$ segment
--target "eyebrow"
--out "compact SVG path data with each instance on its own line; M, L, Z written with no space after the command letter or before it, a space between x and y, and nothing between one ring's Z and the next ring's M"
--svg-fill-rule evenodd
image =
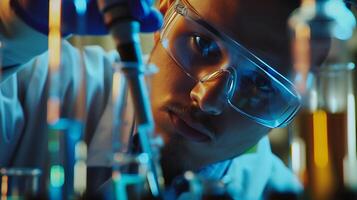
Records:
M212 25L200 15L196 9L186 0L181 0L182 3L186 5L189 9L184 12L181 11L178 4L175 5L175 10L181 15L186 16L190 18L194 21L202 26L212 33L220 38L221 38L226 41L230 41L225 34L220 31ZM190 13L192 12L193 14Z
M204 19L200 18L201 19L196 19L196 23L197 22L201 25L203 26L212 33L221 38L225 38L225 36L219 31L211 25L206 21Z

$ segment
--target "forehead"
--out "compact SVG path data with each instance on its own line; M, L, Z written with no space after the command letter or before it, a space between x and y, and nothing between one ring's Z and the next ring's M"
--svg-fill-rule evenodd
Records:
M266 21L271 25L277 25L277 23L281 22L285 23L286 18L288 14L284 5L278 0L188 0L193 7L205 18L223 26L227 26L231 29L242 25L247 26L249 22L251 26L255 25L261 26L265 24L264 28L267 26Z
M284 74L286 69L281 65L288 65L289 61L289 41L287 29L287 20L290 13L299 3L285 3L290 1L294 2L294 0L210 0L187 0L199 13L202 17L220 30L224 32L252 51L271 65L280 65L276 67Z

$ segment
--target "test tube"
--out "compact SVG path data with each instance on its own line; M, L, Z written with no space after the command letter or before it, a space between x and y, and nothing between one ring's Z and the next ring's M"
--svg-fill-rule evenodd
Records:
M113 79L112 86L112 100L113 104L112 117L112 124L113 152L114 154L119 153L124 153L128 151L129 144L131 135L130 131L121 130L125 124L129 122L124 121L129 118L133 119L133 115L131 118L129 115L134 112L132 106L128 102L129 95L127 82L120 70L120 63L115 63L113 67L114 69Z
M49 50L49 96L47 102L47 122L49 126L48 137L48 172L47 176L48 196L51 199L62 199L62 191L65 177L64 173L64 167L60 161L58 156L60 153L60 139L62 135L61 131L53 128L59 125L60 115L60 71L61 49L61 0L51 0L49 3L49 34L48 38Z
M81 54L80 59L80 66L81 72L79 75L81 79L81 83L78 97L75 103L75 109L72 113L76 114L70 118L65 118L61 117L61 90L61 79L63 75L61 67L61 5L61 0L51 0L49 8L49 25L50 29L49 34L49 96L47 104L48 140L48 190L48 198L53 199L65 199L74 198L82 195L86 188L85 179L86 175L86 167L85 163L86 155L86 146L82 139L84 127L83 123L86 117L85 106L86 93L84 76L83 59ZM79 176L85 176L78 180Z
M74 193L77 195L82 196L86 190L86 178L87 168L86 164L87 154L87 145L83 138L83 134L84 128L79 131L81 131L81 136L75 145L75 160L73 181ZM78 97L76 100L76 107L75 115L76 120L84 124L87 118L86 105L87 105L86 100L87 86L86 71L84 59L84 44L82 40L82 37L78 37L77 46L80 55L79 60L80 75L79 73L80 81L80 87ZM87 9L87 0L74 0L74 3L77 15L77 33L84 33L86 29L87 23L85 16Z
M145 186L148 169L148 158L146 154L138 154L135 152L130 152L129 148L132 137L130 130L124 130L125 124L128 124L127 119L132 120L133 118L133 109L130 103L127 81L120 70L120 64L114 64L114 69L112 89L112 99L113 103L112 118L112 135L113 141L112 145L113 153L113 171L112 176L113 182L114 200L142 199L145 194Z
M124 130L122 129L126 124L131 123L126 120L133 120L134 116L134 109L130 93L128 89L128 84L124 75L121 70L122 68L122 63L121 62L114 64L114 69L112 90L113 112L113 127L112 131L113 141L113 148L114 158L117 156L123 154L128 154L133 153L129 147L132 143L133 138L137 138L137 145L141 145L142 149L141 139L139 134L133 135L131 131ZM153 196L157 197L161 195L160 192L162 186L163 188L164 183L159 162L159 150L163 143L162 139L159 137L155 137L150 133L144 138L146 145L151 145L150 148L151 153L149 157L148 169L146 176L149 188ZM146 65L145 71L145 75L150 75L158 71L154 65ZM120 164L114 159L113 166L114 174L121 173L116 170ZM146 133L147 130L141 130Z

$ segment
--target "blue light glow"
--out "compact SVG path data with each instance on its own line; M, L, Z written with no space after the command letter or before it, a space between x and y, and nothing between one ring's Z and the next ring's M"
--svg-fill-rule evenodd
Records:
M62 166L58 165L55 165L51 167L50 172L50 183L52 187L62 187L64 183L65 179L64 170Z
M81 15L85 14L85 13L87 9L87 1L85 0L74 0L74 4L76 9L77 14Z
M326 13L336 21L336 25L334 26L332 32L333 30L334 35L337 39L344 40L346 40L352 37L354 27L356 26L356 21L354 16L350 10L344 5L343 1L337 0L332 0L327 2L324 8Z

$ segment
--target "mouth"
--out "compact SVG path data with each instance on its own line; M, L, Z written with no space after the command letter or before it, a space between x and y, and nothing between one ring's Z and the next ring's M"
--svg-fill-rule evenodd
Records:
M177 133L184 137L185 138L191 141L198 142L204 142L213 141L214 139L214 134L206 128L201 124L194 121L188 116L178 114L171 110L168 111L170 118L171 122L175 128Z

